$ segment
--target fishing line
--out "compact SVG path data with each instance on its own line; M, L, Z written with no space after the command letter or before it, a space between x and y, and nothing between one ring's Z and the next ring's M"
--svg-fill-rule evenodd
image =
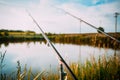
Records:
M80 40L79 49L79 58L78 56L79 59L80 64L81 62L81 39L78 40ZM82 21L80 21L79 26L79 34L81 34L81 29Z
M77 78L68 65L65 61L57 50L49 39L45 34L44 32L37 22L27 10L26 11L28 15L33 21L40 30L42 33L42 35L45 39L49 45L53 50L56 54L58 59L59 59L60 64L61 68L62 68L62 63L64 65L70 74L72 76L73 80L79 80ZM65 75L65 73L61 72L61 76L60 77L62 76L63 78ZM63 79L64 78L60 79L63 80ZM62 70L64 69L60 69Z
M61 64L63 64L67 69L71 75L73 79L74 80L79 80L77 78L70 68L60 54L54 46L49 39L45 34L43 30L41 28L37 22L27 10L26 11L36 25L40 30L41 31L43 36L49 45L53 50L56 54L59 60L60 64L60 66L63 66ZM62 75L63 75L63 74L62 73Z
M120 40L117 39L112 36L111 36L105 32L103 32L103 31L99 29L95 26L87 22L76 16L65 10L61 8L60 8L53 6L58 10L59 9L60 10L71 16L76 19L85 23L86 24L99 31L110 38L119 43L120 43Z

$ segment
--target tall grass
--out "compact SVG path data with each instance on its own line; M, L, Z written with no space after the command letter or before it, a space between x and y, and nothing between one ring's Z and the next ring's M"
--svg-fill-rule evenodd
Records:
M86 62L82 64L78 63L71 63L70 66L71 68L74 72L78 78L80 80L120 80L120 58L117 56L112 56L108 58L104 56L103 57L99 57L98 61L97 59L96 61L94 57L91 58L91 60L86 60ZM72 80L72 79L69 75L68 77L69 79L67 80Z
M117 44L116 41L113 40L108 37L105 36L105 35L98 33L93 33L77 34L58 34L46 33L46 34L51 41L55 43L64 43L62 44L66 43L69 44L84 45L89 45L99 47L111 48L120 49L120 44ZM41 34L37 34L33 32L29 32L17 31L9 31L7 32L0 32L0 44L5 43L3 44L11 42L15 43L18 42L35 41L45 41L45 40ZM117 39L120 40L120 33L107 33L112 36L113 36ZM6 29L5 31L7 31Z
M98 60L94 59L96 58L92 56L90 60L86 60L84 63L80 63L79 61L79 63L75 63L71 62L69 65L72 70L75 74L77 76L78 80L120 80L120 60L119 56L112 56L108 57L104 56L98 58ZM59 80L59 73L55 74L57 73L49 72L51 73L48 73L46 77L45 76L44 80ZM73 80L68 71L67 74L67 80ZM65 71L67 71L66 68Z
M105 57L107 56L100 56L96 61L95 57L92 56L90 59L91 60L87 60L83 63L80 62L76 63L71 62L69 65L72 70L75 74L77 76L78 80L120 80L120 56L116 55L112 55L114 56ZM21 65L19 61L17 61L17 68L15 72L11 72L11 74L9 75L3 74L2 71L3 67L1 69L1 75L0 79L3 80L59 80L60 77L59 72L59 67L57 72L47 71L36 72L34 73L33 74L31 66L28 70L26 67L28 65L25 65L23 70L21 69ZM72 80L72 78L69 73L68 71L67 73L67 80ZM0 59L3 60L4 60L3 57L5 57L5 53L3 54L2 55ZM2 60L2 64L3 66L3 61ZM66 68L65 71L67 71Z
M0 52L0 79L4 79L4 75L5 76L7 75L3 74L3 69L5 65L4 62L6 51L3 53Z

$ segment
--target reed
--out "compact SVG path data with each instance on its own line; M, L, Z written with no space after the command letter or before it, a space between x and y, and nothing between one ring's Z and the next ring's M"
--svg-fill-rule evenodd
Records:
M82 64L78 63L71 63L70 66L71 68L77 76L79 80L120 80L120 58L117 56L112 56L108 58L105 56L101 56L103 57L99 57L98 61L97 59L96 61L94 57L91 58L91 60L86 60L86 62ZM68 76L68 80L72 80L69 75Z
M90 60L86 60L84 63L78 62L70 62L69 65L72 70L75 74L78 79L79 80L120 80L120 56L115 54L115 55L107 57L105 55L101 56L97 59L96 60L94 56L91 56ZM47 71L36 72L34 73L32 72L32 68L31 66L28 70L26 67L28 65L25 65L23 70L22 71L20 61L17 61L17 70L15 72L11 72L11 74L9 75L4 74L1 72L2 76L1 74L1 80L59 80L60 75L59 74L59 67L57 71L58 72ZM67 80L72 80L71 76L70 75L68 71L67 73ZM4 52L4 57L3 54L2 55L3 58L1 58L0 59L3 60L5 59L3 59L5 57L5 53ZM5 61L1 61L3 65L4 62ZM65 71L67 71L66 68Z
M3 74L3 69L5 65L4 63L6 51L4 53L0 52L0 79L5 79L7 77L5 76L7 75Z
M91 56L91 59L90 60L86 60L84 63L80 63L79 61L79 63L75 63L71 62L69 65L72 70L75 74L77 76L78 80L120 80L120 60L119 56L113 56L107 57L104 55L100 57L96 60L95 57ZM48 73L44 78L44 80L59 80L59 71L57 74L52 72L48 72ZM72 80L72 78L69 73L68 71L67 73L67 80ZM66 68L65 71L67 71Z

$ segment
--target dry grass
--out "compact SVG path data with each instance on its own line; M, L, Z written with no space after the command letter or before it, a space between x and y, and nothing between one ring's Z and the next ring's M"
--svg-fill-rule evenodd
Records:
M93 56L91 59L92 60L87 60L84 64L76 63L71 63L70 66L71 68L74 72L78 78L80 80L120 80L120 58L118 56L114 56L107 58L104 56L102 57L98 57L100 58L96 61ZM71 80L73 79L69 77L69 80Z

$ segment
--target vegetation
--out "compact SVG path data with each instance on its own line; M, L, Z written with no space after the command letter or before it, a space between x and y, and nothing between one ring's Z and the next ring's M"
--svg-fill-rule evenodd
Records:
M76 69L74 70L79 79L80 80L115 80L120 79L120 66L119 57L115 56L113 57L108 57L110 58L102 57L97 60L99 61L95 61L94 57L89 61L87 60L83 65L79 64L75 65L77 64L74 64L70 65L74 67L72 68Z
M3 71L3 70L5 66L4 62L6 51L4 53L0 53L0 80L40 80L45 76L45 72L44 71L42 72L37 72L34 74L32 73L32 69L30 68L27 72L26 64L23 70L22 71L20 61L17 61L17 70L13 72L12 71L10 75L9 73L9 75L4 72Z
M104 32L104 28L102 27L97 28L100 29L98 31L97 29L98 33L102 33L99 31L100 30Z
M107 37L104 35L100 33L93 33L77 34L59 34L45 33L52 42L57 43L61 43L74 44L81 45L81 44L85 45L89 45L97 47L111 48L116 49L120 49L120 44L116 44L118 43L116 42L108 37ZM12 30L0 30L0 44L5 43L5 44L11 42L15 42L13 43L17 42L32 41L45 41L42 35L43 34L37 34L33 31L28 31ZM120 33L114 34L116 33L107 33L110 35L114 37L119 40L120 40ZM103 27L99 27L103 32L105 30L101 28Z
M81 45L83 44L84 45L89 45L97 47L110 48L116 49L120 49L120 44L119 44L115 41L111 39L110 38L105 36L105 35L98 33L88 33L84 34L57 34L57 38L55 34L55 36L51 36L52 39L51 40L56 43L64 43L62 44L66 43L70 44L68 43L72 44ZM120 40L120 33L115 34L113 33L107 33L112 36L113 36L117 39Z
M107 58L108 57L104 56L99 57L96 61L95 57L91 56L91 59L90 60L86 60L85 63L80 63L82 62L74 63L72 62L68 65L70 65L70 67L75 74L77 76L78 80L119 80L120 78L120 56L116 55L112 56L111 56ZM11 73L12 74L8 75L2 72L2 69L5 67L3 66L2 66L4 63L4 59L6 51L5 53L1 54L2 55L0 59L1 61L1 66L3 67L0 69L1 73L0 79L3 80L59 80L59 72L56 72L54 73L50 71L45 71L37 72L33 73L32 70L32 68L28 69L26 68L26 64L23 70L22 71L20 61L17 61L17 68L15 72L11 72ZM73 80L68 71L67 73L67 79L69 80ZM65 71L67 71L66 69Z
M1 73L0 78L2 80L4 80L3 73L3 69L5 65L4 62L6 51L2 54L1 52L0 55L0 75Z
M72 70L75 74L79 80L120 80L120 56L115 54L116 55L108 57L104 56L100 56L97 60L92 56L90 60L86 60L84 63L79 62L77 63L71 62L69 65ZM80 44L78 45L82 44L102 47L110 47L116 49L120 49L120 44L118 44L114 41L107 37L102 34L97 33L85 34L58 34L46 33L46 34L49 38L51 40L56 43L63 43ZM30 69L27 69L25 64L25 66L23 70L22 71L20 61L17 61L17 67L15 72L11 72L11 74L6 74L3 72L4 66L7 66L4 64L4 60L6 51L2 54L1 52L0 55L0 79L3 80L59 80L59 72L54 72L56 73L49 71L42 71L33 73L32 70L31 66ZM35 41L44 40L41 34L36 34L35 32L31 31L18 31L4 30L0 30L0 43L15 42L31 41ZM120 33L115 34L113 33L109 33L109 35L111 35L115 37L120 40ZM67 78L68 80L72 80L71 76L70 75L68 71L67 74ZM66 68L65 71L67 71Z

